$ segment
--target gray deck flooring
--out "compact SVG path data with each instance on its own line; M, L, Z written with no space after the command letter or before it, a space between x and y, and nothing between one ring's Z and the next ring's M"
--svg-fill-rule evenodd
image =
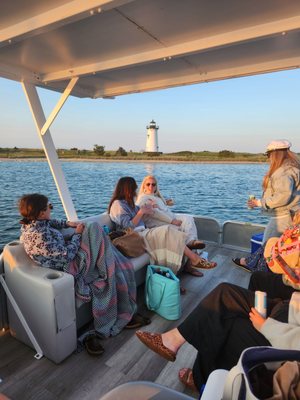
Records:
M0 334L0 377L2 381L0 385L0 391L13 400L25 400L82 399L93 400L98 399L112 388L129 381L144 380L155 382L188 394L196 398L196 395L186 390L177 377L179 369L183 367L191 367L196 355L195 349L190 344L185 344L178 353L176 363L168 362L146 348L134 335L134 331L124 330L117 337L104 340L105 353L100 357L91 357L84 351L72 355L58 365L44 358L35 361L33 350L11 337L8 332ZM212 245L207 246L210 259L218 262L218 267L212 270L204 271L204 277L200 278L185 274L180 275L182 284L187 290L187 294L181 296L183 313L180 321L168 321L153 313L146 310L143 304L143 288L138 288L139 296L140 310L152 318L152 323L146 329L155 332L162 332L174 327L189 314L204 296L208 293L220 282L231 282L247 288L250 274L234 265L230 258L244 255L243 253Z

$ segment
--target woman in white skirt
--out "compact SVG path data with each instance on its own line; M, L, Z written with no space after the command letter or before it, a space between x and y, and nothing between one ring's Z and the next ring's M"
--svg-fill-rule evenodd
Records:
M151 228L169 224L183 232L187 235L187 246L191 249L201 249L205 247L205 245L202 241L198 240L197 229L192 215L173 213L169 207L169 206L173 205L173 201L170 199L165 200L159 191L157 179L153 175L149 175L144 178L140 187L136 203L140 207L147 204L151 204L154 210L153 214L144 217L144 223L147 228Z

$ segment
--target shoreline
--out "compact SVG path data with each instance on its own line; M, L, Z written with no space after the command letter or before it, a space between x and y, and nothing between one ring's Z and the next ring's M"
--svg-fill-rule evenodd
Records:
M268 162L260 161L249 161L215 160L190 160L192 161L186 160L151 160L143 159L145 160L140 160L126 159L128 160L120 159L100 159L78 158L60 158L59 161L62 162L82 162L105 163L146 163L150 164L152 163L181 164L179 163L186 164L265 164ZM46 162L47 164L47 159L43 158L0 158L0 162L6 161L11 162L24 162L28 161L37 162Z

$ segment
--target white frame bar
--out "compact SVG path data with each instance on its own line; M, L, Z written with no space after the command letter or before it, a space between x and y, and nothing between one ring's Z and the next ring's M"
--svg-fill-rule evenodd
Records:
M60 105L61 99L51 115L51 120L49 124L47 123L39 97L35 85L24 82L21 83L36 125L37 130L53 177L62 203L66 215L68 220L73 221L78 220L77 215L61 166L49 129L42 135L42 130L44 126L50 126L59 111L66 100L70 93L70 87L77 82L77 78L73 79L65 90L69 93L62 95L63 102Z
M22 313L22 312L19 307L9 289L5 281L4 277L4 273L0 275L0 283L2 286L4 290L6 295L10 302L20 321L26 332L30 340L36 351L35 357L36 359L40 359L44 356L43 351L39 345L29 326ZM0 258L0 262L3 262L3 256L1 253Z

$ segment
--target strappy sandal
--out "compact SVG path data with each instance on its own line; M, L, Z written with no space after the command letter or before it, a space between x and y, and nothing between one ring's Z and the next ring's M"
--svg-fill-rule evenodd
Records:
M151 323L151 319L147 317L142 316L141 314L137 313L138 314L134 314L131 320L125 327L125 329L135 329L139 328L143 326L149 325Z
M199 392L199 391L194 382L192 369L188 368L183 368L179 370L178 377L181 382L188 388L194 391L195 392Z
M190 264L192 268L212 269L216 267L217 265L217 263L215 262L210 262L203 258L199 258L198 262L195 264Z
M241 264L241 258L233 258L232 260L236 265L237 266L243 269L248 272L253 272L245 265Z

